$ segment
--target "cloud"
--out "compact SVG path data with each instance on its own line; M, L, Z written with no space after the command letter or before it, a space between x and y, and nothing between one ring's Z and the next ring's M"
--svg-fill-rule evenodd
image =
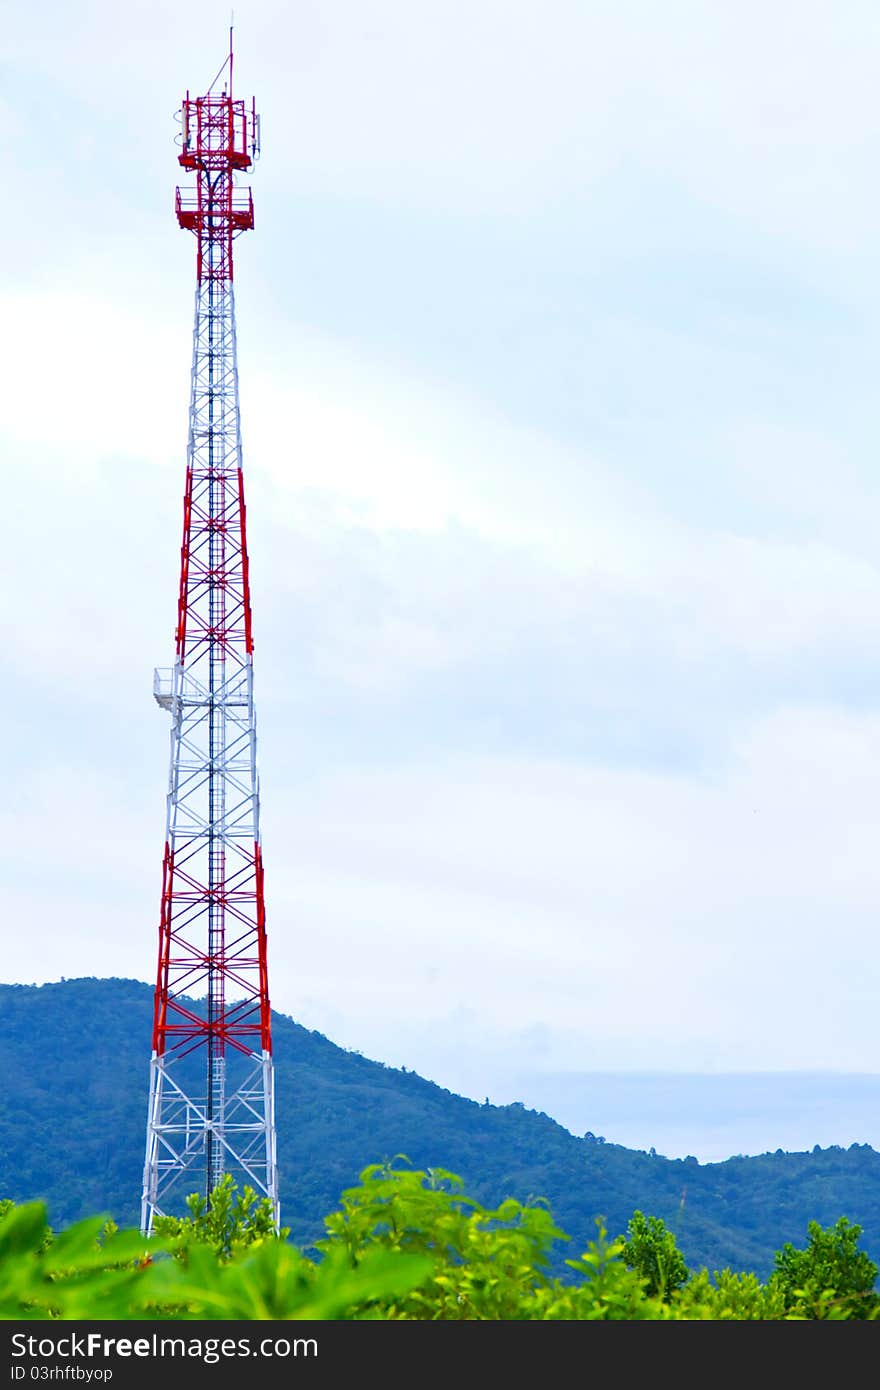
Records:
M868 1007L857 1019L848 1014L854 968L864 971L859 996L868 1005L871 932L880 886L865 857L876 796L878 722L816 711L779 714L750 728L726 777L709 780L509 759L413 766L393 775L363 767L312 780L304 790L308 811L289 826L287 843L273 848L273 962L280 981L297 978L298 1014L318 1028L342 1014L366 1051L388 1057L394 1033L400 1061L410 1040L444 1055L443 1038L457 1009L478 1022L469 1029L485 1057L513 1045L521 1029L543 1027L548 1066L689 1068L877 1067ZM394 972L376 976L371 960L394 960ZM379 998L363 994L362 981L371 975ZM340 980L336 960L342 951L350 968Z
M299 8L255 2L240 23L240 78L264 106L264 157L254 175L259 234L242 245L237 279L274 1003L343 1043L438 1076L500 1077L506 1055L540 1055L544 1067L873 1067L875 854L878 565L873 403L877 18L868 6L646 5L375 4L334 3ZM5 960L11 979L63 973L152 974L168 726L150 700L150 669L171 656L186 426L194 246L173 227L173 110L186 86L206 82L204 32L212 6L22 11L8 24L10 176L19 198L4 265L3 551L14 580L3 589L9 781L3 843L11 913L24 924Z

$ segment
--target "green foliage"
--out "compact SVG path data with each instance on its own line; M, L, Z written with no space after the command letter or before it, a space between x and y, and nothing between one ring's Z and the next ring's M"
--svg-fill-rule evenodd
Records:
M597 1219L597 1240L590 1242L580 1258L566 1260L566 1264L583 1277L574 1287L555 1280L550 1290L537 1292L534 1301L535 1310L530 1316L551 1320L660 1320L670 1316L661 1300L652 1297L646 1290L643 1277L627 1265L623 1258L623 1239L609 1241L602 1217Z
M428 1261L376 1251L354 1271L346 1259L329 1259L317 1267L279 1236L235 1243L227 1259L187 1229L174 1240L146 1238L136 1231L116 1232L100 1217L86 1219L46 1243L45 1207L40 1203L9 1207L0 1218L0 1319L212 1319L235 1320L274 1319L332 1319L351 1315L378 1298L395 1299L426 1276ZM185 1259L168 1258L183 1251Z
M647 1217L637 1209L628 1223L626 1238L621 1245L621 1256L627 1266L635 1271L644 1279L646 1291L649 1296L666 1300L687 1281L689 1271L678 1248L673 1234L659 1217Z
M155 1222L155 1232L159 1237L175 1241L178 1251L187 1251L195 1244L207 1244L221 1259L228 1260L250 1246L262 1243L278 1235L271 1203L267 1198L260 1199L254 1189L247 1185L238 1194L232 1177L227 1174L212 1192L210 1204L197 1194L191 1194L186 1202L190 1217L159 1216ZM279 1235L285 1240L289 1234L289 1229L283 1227Z
M834 1225L823 1229L816 1220L808 1223L808 1245L799 1251L788 1241L776 1254L773 1281L781 1293L787 1313L804 1319L851 1318L863 1318L877 1314L878 1300L874 1287L878 1272L877 1265L857 1246L862 1227L841 1216Z
M9 1207L0 1217L0 1318L57 1319L128 1318L138 1283L144 1279L145 1238L135 1231L120 1232L101 1217L87 1218L53 1237L46 1223L46 1208L41 1202Z
M132 1317L156 1316L204 1320L318 1320L355 1318L381 1300L392 1306L431 1271L428 1259L380 1250L371 1251L354 1269L342 1252L315 1265L291 1244L277 1238L252 1245L229 1260L221 1260L208 1245L190 1245L186 1261L168 1260L154 1263L140 1291Z
M359 1185L343 1192L339 1208L325 1219L326 1234L313 1260L272 1228L271 1214L247 1187L240 1196L227 1179L213 1192L210 1207L193 1197L188 1218L162 1222L162 1231L149 1239L99 1216L79 1222L57 1235L49 1231L44 1204L0 1202L0 1319L283 1320L833 1320L879 1317L875 1265L858 1247L859 1228L843 1218L827 1230L811 1221L804 1251L787 1244L776 1255L776 1270L765 1284L753 1273L701 1271L689 1278L673 1238L662 1222L635 1211L626 1236L609 1241L604 1220L597 1219L597 1235L580 1256L563 1261L575 1278L561 1279L548 1268L552 1246L569 1238L556 1226L546 1203L507 1201L491 1209L466 1193L459 1177L444 1170L418 1171L395 1161L365 1168Z
M670 1299L674 1317L681 1320L782 1320L786 1317L785 1303L781 1291L771 1282L763 1285L754 1273L735 1273L728 1269L714 1273L714 1283L707 1270L703 1269L693 1276Z
M552 1241L567 1238L556 1228L544 1204L523 1204L511 1199L490 1210L464 1194L461 1178L444 1170L414 1171L387 1163L371 1166L362 1173L360 1186L343 1192L341 1209L325 1219L328 1236L317 1244L320 1250L334 1256L341 1250L354 1269L375 1249L429 1256L431 1273L421 1284L393 1303L378 1301L371 1314L392 1319L528 1319L531 1295L547 1285L546 1267Z

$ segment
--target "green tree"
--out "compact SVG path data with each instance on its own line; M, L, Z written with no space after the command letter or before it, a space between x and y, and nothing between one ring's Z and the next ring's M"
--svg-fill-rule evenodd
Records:
M212 1191L210 1203L196 1193L187 1197L186 1204L190 1213L189 1217L159 1216L155 1222L155 1234L163 1240L175 1240L177 1251L184 1251L192 1244L208 1244L221 1259L228 1259L250 1246L262 1243L279 1235L285 1240L289 1234L288 1228L277 1231L270 1199L258 1197L256 1192L247 1184L239 1194L232 1176L227 1174Z
M658 1297L667 1301L688 1279L689 1271L678 1248L673 1234L659 1217L647 1217L637 1209L628 1224L626 1237L623 1242L621 1256L626 1265L640 1275L645 1282L645 1291L649 1297Z
M341 1209L326 1218L328 1238L318 1244L326 1260L344 1250L353 1269L361 1269L363 1260L378 1251L430 1257L430 1273L401 1297L380 1296L353 1317L399 1320L586 1320L665 1319L674 1315L661 1300L647 1296L644 1279L622 1262L622 1239L609 1241L602 1218L597 1218L598 1234L579 1258L564 1261L581 1276L576 1284L567 1284L547 1273L552 1242L570 1238L557 1228L544 1202L523 1203L509 1198L495 1208L486 1208L465 1194L460 1177L442 1170L414 1171L387 1163L371 1166L362 1173L360 1186L343 1192Z
M681 1320L781 1320L785 1318L785 1305L782 1293L772 1282L763 1285L754 1273L736 1273L728 1269L716 1271L711 1278L707 1270L703 1269L692 1277L676 1292L671 1301L674 1316Z
M862 1227L841 1216L834 1225L824 1229L816 1220L808 1223L808 1245L801 1251L788 1242L775 1255L775 1264L771 1282L781 1290L787 1312L806 1319L836 1317L865 1318L878 1312L878 1299L875 1288L879 1267L857 1246Z
M327 1259L344 1250L352 1267L357 1268L368 1254L379 1249L400 1254L429 1256L431 1273L403 1298L379 1303L361 1316L401 1319L459 1320L526 1319L535 1316L531 1301L536 1289L548 1287L547 1263L552 1241L569 1238L556 1228L544 1202L524 1204L509 1198L494 1209L485 1208L464 1193L461 1178L444 1170L417 1171L394 1166L396 1162L372 1165L362 1172L360 1186L344 1191L340 1210L324 1218L328 1236L317 1245Z
M533 1302L533 1310L527 1316L549 1320L663 1320L675 1316L664 1302L647 1294L645 1280L633 1269L627 1267L622 1258L623 1237L609 1242L603 1218L596 1218L597 1235L578 1259L569 1259L564 1262L582 1276L581 1281L573 1287L555 1279L550 1290L537 1289Z

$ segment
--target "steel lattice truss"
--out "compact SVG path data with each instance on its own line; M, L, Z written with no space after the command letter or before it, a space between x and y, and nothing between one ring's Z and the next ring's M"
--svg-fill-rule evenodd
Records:
M177 194L178 223L198 236L198 267L175 666L155 674L154 696L173 718L142 1213L142 1229L150 1231L155 1216L181 1207L181 1199L196 1187L208 1195L227 1172L271 1200L278 1220L273 1083L253 684L251 616L242 467L232 266L232 238L254 224L251 198L234 189L233 171L249 167L256 152L256 116L225 92L184 101L182 166L195 172L196 190Z

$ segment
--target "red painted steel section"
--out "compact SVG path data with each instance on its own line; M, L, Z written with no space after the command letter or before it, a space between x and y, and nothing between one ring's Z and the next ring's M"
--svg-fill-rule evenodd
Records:
M251 189L236 189L233 174L251 168L257 125L255 104L248 113L244 99L232 99L231 91L220 95L207 94L196 98L185 97L182 108L182 151L179 157L181 167L197 176L195 189L177 189L175 206L179 226L195 233L198 240L197 277L200 284L205 278L228 282L233 280L232 241L237 234L255 226Z
M173 855L166 841L163 865L161 905L159 932L159 950L157 980L154 1001L154 1020L152 1045L153 1051L161 1055L164 1051L164 1044L167 1021L170 915L173 872Z
M265 1051L271 1052L271 1013L268 986L267 955L267 945L263 883L263 864L260 844L255 844L255 861L257 880L257 928L259 961L261 1012L261 1026L262 1046Z

